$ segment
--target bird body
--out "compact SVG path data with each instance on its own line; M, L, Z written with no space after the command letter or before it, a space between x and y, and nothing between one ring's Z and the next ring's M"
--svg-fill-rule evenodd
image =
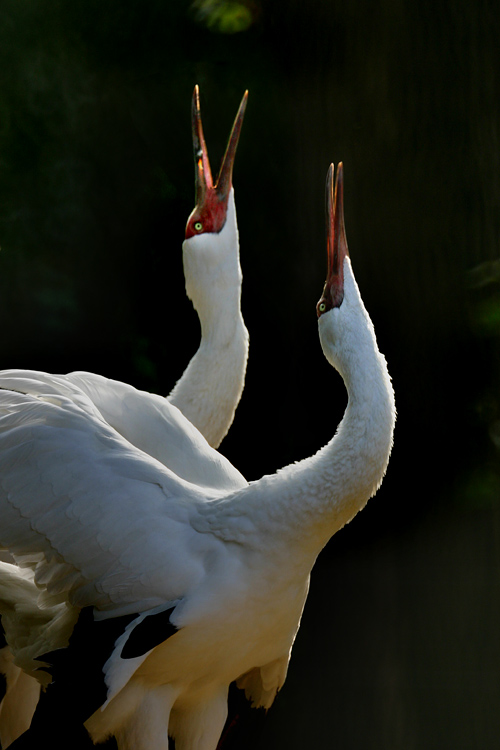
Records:
M43 606L67 602L82 612L93 612L88 628L119 625L119 631L97 673L104 675L104 696L83 719L94 742L115 734L120 750L167 748L169 735L175 739L177 750L215 750L226 719L228 685L236 680L254 706L268 708L285 679L289 656L299 624L315 559L329 538L362 508L381 483L390 455L395 417L394 396L386 365L354 279L343 232L341 166L334 205L331 170L330 175L329 271L322 299L318 305L320 341L327 360L342 374L350 396L344 417L333 439L313 456L248 484L169 403L164 408L176 415L175 429L182 430L192 474L181 476L157 456L150 455L115 429L74 379L63 394L39 377L29 391L8 374L1 377L0 404L0 542L13 553L18 564L32 566ZM77 655L74 664L84 673L88 666ZM76 637L67 652L77 651ZM204 460L215 467L205 472Z
M202 231L188 232L183 244L183 256L186 291L199 315L202 339L199 348L168 398L197 428L212 446L218 446L230 427L243 390L248 351L248 335L240 310L242 276L239 258L239 242L232 179L232 170L246 103L247 93L243 98L228 141L228 146L217 181L213 186L202 126L198 87L195 87L192 104L192 131L196 165L202 160L205 170L197 168L196 181L197 200L193 214L203 213L204 225ZM141 392L125 384L90 373L78 372L63 376L12 371L13 387L30 388L34 384L24 383L25 377L45 382L45 388L55 388L56 392L76 397L75 384L90 401L85 406L91 413L93 404L108 424L135 446L170 467L177 475L210 485L214 470L221 463L215 455L204 461L195 447L198 439L189 425L177 426L178 410L165 408L165 400L158 396ZM31 596L31 608L36 611L39 592L32 581L28 583L13 565L0 570L0 613L16 612L16 619L9 622L8 645L0 653L6 667L7 693L0 707L0 738L5 748L15 734L13 727L23 726L22 715L31 718L38 699L39 684L32 681L35 677L44 685L42 672L29 676L35 651L26 659L17 647L16 622L20 633L33 620L20 613L18 598L22 581L24 597ZM66 644L67 632L63 627L59 635L55 626L45 630L47 646L38 653ZM217 469L214 482L219 489L226 485ZM14 663L10 650L13 646L17 654ZM55 624L62 622L56 609ZM186 450L186 434L192 439ZM6 372L3 387L9 387ZM199 461L192 462L193 450ZM30 724L24 719L24 730ZM235 470L230 466L230 473L235 476Z
M125 673L117 681L118 693L109 693L110 701L103 710L98 709L85 724L95 740L104 739L110 731L118 736L120 748L133 747L129 737L134 735L134 721L124 721L124 717L141 713L150 700L151 693L162 692L166 684L170 685L169 697L173 703L162 708L163 731L174 737L178 747L215 747L226 718L228 685L235 680L248 691L248 696L255 706L269 707L285 678L290 651L298 626L307 591L307 575L299 586L292 576L270 576L269 568L264 565L262 555L253 554L246 549L230 550L224 545L210 571L206 572L193 594L175 607L171 621L178 630L148 654L143 661L138 656L134 674ZM106 680L118 679L123 662L116 654L105 667ZM196 728L200 735L199 744L182 743L185 734ZM214 704L220 708L213 713ZM148 747L146 742L138 747ZM173 710L169 719L169 707Z

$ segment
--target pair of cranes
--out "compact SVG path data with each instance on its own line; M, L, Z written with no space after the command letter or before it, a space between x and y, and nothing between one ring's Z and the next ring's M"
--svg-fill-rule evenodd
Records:
M229 428L243 388L249 340L240 311L241 275L232 170L246 102L243 97L216 184L212 179L195 88L192 119L196 170L196 206L188 221L183 249L186 290L198 313L202 331L200 347L167 400L85 371L62 376L18 370L0 372L0 544L14 556L16 565L3 564L0 573L0 601L6 637L16 664L8 665L17 680L6 693L0 723L13 749L36 747L41 716L54 716L52 746L66 746L73 738L57 735L57 715L62 709L73 718L75 731L96 744L114 735L119 750L166 750L171 736L177 750L216 750L226 719L229 684L236 681L253 706L268 709L283 684L316 556L333 534L352 518L378 489L389 461L395 417L394 396L390 378L351 268L344 227L342 164L338 168L335 186L333 164L327 176L327 279L317 309L320 342L326 358L344 379L349 395L347 410L333 438L313 456L249 483L216 449ZM85 685L83 699L72 693L77 683ZM38 702L38 682L46 688ZM17 706L18 723L9 725Z

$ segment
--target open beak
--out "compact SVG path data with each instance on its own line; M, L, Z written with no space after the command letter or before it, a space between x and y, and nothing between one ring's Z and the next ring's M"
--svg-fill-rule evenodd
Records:
M327 177L326 190L326 224L327 246L327 276L322 296L317 305L317 311L318 317L334 307L340 307L344 296L344 277L343 273L345 257L349 255L345 230L343 204L343 166L341 161L337 169L337 173L334 187L334 164L330 165Z
M232 175L235 156L248 97L248 91L245 91L236 116L216 182L213 182L207 148L204 137L202 125L198 84L194 90L192 104L192 132L195 166L196 206L201 206L205 203L208 192L213 189L220 202L226 203L228 198L232 183Z

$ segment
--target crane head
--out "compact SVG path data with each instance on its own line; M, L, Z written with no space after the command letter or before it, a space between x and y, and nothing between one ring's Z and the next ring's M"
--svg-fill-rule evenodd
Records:
M334 188L334 165L331 164L328 172L326 186L326 224L327 246L327 275L322 295L316 306L318 318L330 310L341 305L344 297L344 259L349 255L345 230L343 206L343 166L341 161L338 165Z
M240 104L232 129L221 166L215 183L213 182L208 154L203 132L199 96L199 89L196 85L194 90L192 104L192 131L195 167L196 205L187 222L185 235L186 239L199 234L220 232L225 223L229 196L232 185L232 174L235 155L247 102L248 90L244 95Z

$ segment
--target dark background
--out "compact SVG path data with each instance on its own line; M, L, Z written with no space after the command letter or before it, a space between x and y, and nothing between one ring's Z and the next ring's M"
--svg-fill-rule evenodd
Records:
M220 450L251 480L313 453L331 437L347 403L343 383L324 360L318 341L315 308L325 276L324 185L329 162L344 161L346 228L354 270L394 381L399 416L389 470L381 490L362 513L332 540L319 558L285 687L268 717L260 747L413 750L497 749L500 735L499 447L500 323L500 99L498 41L500 13L496 2L383 0L200 0L193 2L158 0L2 0L0 7L0 368L20 367L62 372L85 368L167 395L198 346L198 319L184 293L181 250L184 226L194 201L189 104L195 82L199 84L207 145L216 172L243 91L251 92L234 173L244 282L242 308L252 341L245 390L233 425Z

